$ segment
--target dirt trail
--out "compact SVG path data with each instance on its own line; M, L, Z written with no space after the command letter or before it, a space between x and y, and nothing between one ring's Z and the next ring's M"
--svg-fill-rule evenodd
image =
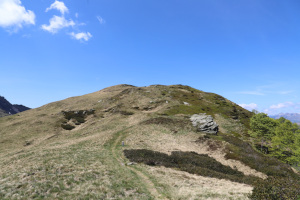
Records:
M131 166L125 164L125 162L117 152L117 146L120 145L121 145L122 134L119 134L119 135L115 140L112 145L111 149L113 154L113 156L122 166L126 167L139 176L140 179L144 182L147 189L154 198L155 199L168 199L164 197L157 191L157 190L154 184L150 179L150 178L137 169Z

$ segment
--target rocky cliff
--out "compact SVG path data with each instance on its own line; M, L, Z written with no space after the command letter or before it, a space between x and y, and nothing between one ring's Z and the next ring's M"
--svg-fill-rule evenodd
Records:
M27 107L22 105L12 104L7 100L4 97L0 96L0 117L1 117L14 114L25 111L29 109L31 109Z

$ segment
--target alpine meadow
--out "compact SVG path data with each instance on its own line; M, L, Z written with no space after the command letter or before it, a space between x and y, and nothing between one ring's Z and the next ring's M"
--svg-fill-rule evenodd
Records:
M190 200L300 200L300 20L300 0L102 0L0 0L0 200Z

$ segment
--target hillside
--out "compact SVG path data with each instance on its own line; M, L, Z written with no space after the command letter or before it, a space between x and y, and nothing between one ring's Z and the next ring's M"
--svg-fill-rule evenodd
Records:
M14 114L25 111L31 109L25 106L16 104L12 104L4 98L5 97L0 96L0 117L1 117Z
M297 177L290 167L274 159L268 158L257 152L251 146L251 141L248 134L249 122L252 113L219 95L205 92L181 85L137 87L129 85L117 85L97 92L48 104L39 108L13 115L0 118L0 199L246 199L257 183L263 183L271 177L279 176L282 178ZM205 113L212 116L219 126L219 131L217 135L207 134L197 131L190 121L191 114Z

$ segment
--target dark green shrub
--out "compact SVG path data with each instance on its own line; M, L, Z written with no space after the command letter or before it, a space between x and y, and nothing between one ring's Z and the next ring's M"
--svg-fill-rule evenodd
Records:
M188 172L190 173L208 177L212 177L221 179L225 179L236 182L251 184L258 180L258 177L246 176L243 173L233 169L228 166L223 165L214 159L204 154L198 154L194 152L188 152L174 151L170 156L166 154L154 151L143 149L131 150L124 150L125 155L131 162L135 162L142 163L152 166L163 166L171 168L175 168L179 170Z
M84 123L86 122L84 118L85 117L80 116L76 116L72 119L76 120L79 124Z
M265 155L253 149L251 145L249 143L245 142L238 138L230 136L226 136L224 135L222 136L225 141L229 143L226 148L226 153L225 158L238 160L249 166L254 169L260 172L262 172L269 176L279 176L283 177L294 176L295 174L292 170L289 165L283 163L275 158Z
M76 127L69 124L61 124L61 127L66 130L71 130L75 128Z
M256 182L254 185L255 186L252 193L249 197L251 198L249 199L260 200L265 200L263 199L270 200L296 200L300 199L300 181L292 178L269 177L269 178L263 181Z
M75 128L75 127L69 124L67 124L68 121L73 120L73 123L74 121L75 125L79 125L86 122L85 118L89 115L96 113L94 109L89 109L91 110L87 110L71 111L62 111L62 112L64 116L65 120L67 120L67 121L62 123L61 126L63 128L67 130L71 130Z
M134 113L134 112L122 110L118 112L121 114L124 115L133 115Z

